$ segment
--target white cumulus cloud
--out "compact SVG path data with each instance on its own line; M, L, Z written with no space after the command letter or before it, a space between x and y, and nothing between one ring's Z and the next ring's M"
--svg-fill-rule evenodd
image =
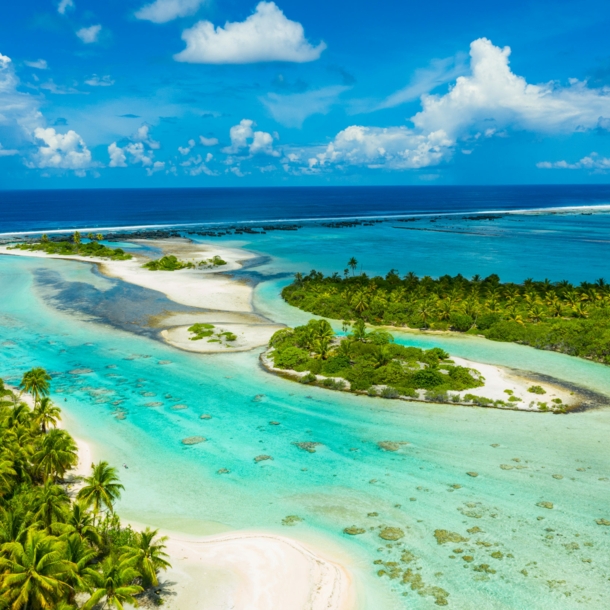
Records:
M485 37L472 42L470 50L470 75L459 77L448 93L441 96L425 94L422 98L422 111L413 116L412 121L418 129L428 132L441 129L452 136L480 128L484 121L489 129L490 122L497 128L509 127L539 132L565 132L594 128L602 117L610 117L610 88L590 89L583 81L571 80L569 86L563 87L552 82L538 85L528 83L524 78L513 73L509 65L510 47L496 47Z
M73 9L75 5L73 0L60 0L57 10L61 15L65 14L68 9Z
M180 154L184 155L188 155L195 146L196 144L195 140L191 139L190 139L187 146L185 147L178 147Z
M107 150L110 158L109 167L127 167L128 163L135 164L141 164L143 167L151 169L153 173L160 169L159 163L165 163L154 160L154 151L159 149L161 145L158 141L153 140L150 134L150 125L144 124L128 139L130 140L125 146L121 147L115 142L111 143Z
M150 21L156 23L165 23L180 17L184 17L196 13L200 6L206 2L206 0L155 0L154 2L145 5L134 13L137 19Z
M253 130L254 122L248 119L242 119L239 124L230 128L230 133L231 145L222 149L222 152L229 154L235 154L244 153L246 149L250 155L263 154L274 156L280 156L279 152L273 149L273 136L266 132Z
M116 142L114 142L108 146L108 153L110 158L109 167L127 167L126 159L126 155L124 150L118 146Z
M391 127L387 128L351 126L339 133L323 152L309 159L309 167L322 166L327 164L364 165L372 168L385 167L392 169L409 169L420 168L438 164L451 154L454 142L441 130L425 135L419 134L405 127Z
M178 61L196 63L221 64L242 64L273 61L284 61L300 63L313 61L319 58L326 46L323 41L314 47L306 40L302 24L287 19L275 3L262 1L258 4L254 13L242 22L227 22L224 27L216 27L209 21L201 21L183 32L182 36L187 48L173 57Z
M340 94L350 88L346 86L330 86L318 90L286 95L281 95L274 93L268 93L261 101L276 121L287 127L301 127L305 119L314 114L326 114L337 101Z
M85 44L89 44L97 42L102 26L98 24L88 27L84 27L80 29L76 32L77 37Z
M606 129L610 124L610 88L592 89L584 82L572 79L566 87L553 82L536 85L513 73L509 65L510 47L496 47L485 37L472 42L470 49L470 74L458 77L445 95L421 95L422 110L409 119L414 127L366 127L354 125L342 130L323 151L313 149L309 150L307 170L316 170L332 164L355 165L392 169L420 168L437 165L449 159L460 144L467 142L471 145L479 138L507 137L511 130L524 130L541 133L565 133L596 129ZM410 99L413 92L406 88L386 100L386 108ZM603 169L604 160L591 156L578 162L578 166ZM539 167L566 167L570 164L558 165L542 162ZM434 74L422 75L422 81L434 82ZM470 146L462 152L469 154L473 151ZM302 166L303 160L299 159L292 163Z
M40 168L53 168L79 170L90 168L92 164L92 156L81 136L71 129L65 134L60 134L53 128L40 128L35 129L34 134L35 138L42 142L32 160L30 166Z
M602 157L597 152L593 152L574 163L570 163L564 160L553 162L544 161L536 164L538 168L545 169L567 169L576 170L580 169L595 170L604 172L610 170L610 158Z

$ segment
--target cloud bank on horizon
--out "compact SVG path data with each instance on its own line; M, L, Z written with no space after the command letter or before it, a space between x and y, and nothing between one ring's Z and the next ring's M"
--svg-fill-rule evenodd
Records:
M557 60L538 65L532 77L521 75L532 59L484 37L473 38L467 48L457 44L444 59L420 51L417 61L405 59L404 40L391 40L392 28L385 28L388 48L396 50L396 57L365 43L363 30L383 48L382 40L373 36L372 16L360 31L339 35L321 19L307 19L309 11L265 1L222 20L208 0L158 0L140 4L121 17L98 10L84 10L78 1L60 0L43 36L52 38L60 27L67 35L57 40L60 53L26 36L0 37L0 173L0 188L38 179L42 188L49 181L102 180L109 185L187 184L313 184L358 181L397 183L426 181L475 182L477 173L487 181L506 182L507 166L526 182L568 179L603 180L610 169L610 62L568 71ZM130 46L132 55L116 52L120 45ZM350 50L359 60L349 65Z

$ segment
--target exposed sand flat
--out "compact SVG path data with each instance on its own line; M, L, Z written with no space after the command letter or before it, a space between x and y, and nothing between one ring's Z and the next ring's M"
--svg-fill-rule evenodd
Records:
M292 539L281 536L259 532L238 532L195 539L189 539L173 533L168 534L167 550L171 557L172 569L160 575L160 584L172 593L165 598L165 605L171 610L215 610L219 608L231 608L235 610L349 610L356 607L350 574L343 566L323 556L320 552Z
M196 323L231 324L247 325L250 324L267 324L270 322L265 318L255 313L244 312L209 311L211 312L193 313L188 313L170 312L149 318L149 324L154 327L182 326L189 325Z
M210 268L185 269L174 271L151 271L141 266L150 259L138 254L128 261L115 261L91 257L50 255L40 252L9 250L4 246L0 246L0 254L41 258L59 258L96 264L104 275L162 293L173 302L209 311L194 313L170 313L150 319L150 325L162 329L159 336L167 343L179 349L193 352L210 353L247 350L266 345L269 339L283 325L274 325L254 312L252 301L253 287L224 273L241 269L243 261L254 258L255 254L240 249L197 243L177 238L164 240L134 240L160 249L164 255L172 254L183 260L196 263L219 256L228 264ZM197 322L215 324L221 332L228 331L235 333L238 338L230 347L204 339L190 342L188 327Z
M252 312L252 289L249 285L218 273L233 271L241 268L241 261L253 258L254 254L238 249L201 245L184 239L173 239L169 240L145 240L146 245L159 247L165 255L173 254L181 260L196 263L217 255L226 261L226 265L209 269L184 269L176 271L151 271L141 267L148 259L138 256L129 261L101 261L100 271L110 277L115 277L127 282L163 293L170 300L185 305L204 309L234 312Z
M266 346L273 334L284 326L269 324L221 324L216 326L214 330L219 333L227 331L233 333L238 337L235 341L223 343L210 342L211 337L194 341L189 338L193 335L188 332L188 326L180 326L161 331L161 335L166 342L174 346L187 351L216 353L215 352L247 351L256 347Z

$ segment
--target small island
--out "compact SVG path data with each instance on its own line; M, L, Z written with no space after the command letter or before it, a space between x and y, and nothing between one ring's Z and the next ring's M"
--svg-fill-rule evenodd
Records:
M12 246L8 246L6 250L17 250L37 252L43 252L50 255L69 256L78 256L90 258L98 258L119 261L132 259L132 255L120 248L112 249L100 243L103 238L103 234L88 234L86 238L90 241L83 242L79 232L75 231L72 235L70 240L56 240L49 239L46 234L42 235L40 242L19 243Z
M460 364L441 348L424 349L396 344L390 332L378 329L369 332L361 318L353 326L345 336L337 336L327 320L310 320L306 325L278 330L271 338L268 349L261 357L261 362L267 370L301 383L315 385L331 390L342 391L382 398L490 407L519 410L564 413L573 407L566 402L566 394L553 389L531 384L528 380L511 377L498 367L480 364L491 378L489 385L479 369ZM544 402L536 397L548 392L550 397ZM481 389L475 393L468 390Z
M355 274L358 263L353 257L341 277L338 273L328 276L314 270L307 275L296 274L293 283L283 289L282 296L290 304L310 313L329 318L352 321L360 319L371 325L390 326L421 330L452 331L483 336L491 340L520 343L540 349L552 350L610 365L610 286L602 278L593 283L583 282L577 287L566 281L559 282L526 280L522 284L502 283L496 274L486 278L445 275L437 279L426 276L421 278L411 272L402 277L393 269L384 276L370 277L363 273Z
M194 269L198 268L213 269L217 267L226 265L228 263L217 255L216 255L210 259L203 260L196 263L192 261L183 261L179 259L174 255L166 255L159 259L152 260L142 265L142 267L153 271L174 271L184 269Z

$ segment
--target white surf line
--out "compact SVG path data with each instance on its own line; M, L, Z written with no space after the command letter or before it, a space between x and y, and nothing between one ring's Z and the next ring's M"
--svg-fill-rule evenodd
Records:
M548 208L526 208L506 210L468 210L456 212L424 212L363 216L306 217L302 218L264 219L250 220L231 220L210 222L183 223L98 227L82 227L74 226L62 229L45 229L25 231L0 232L0 237L52 234L65 234L73 231L86 232L113 231L130 231L144 229L168 229L184 227L223 227L229 225L253 225L257 226L263 223L292 223L296 222L309 223L315 223L331 221L378 220L408 218L445 217L449 216L497 214L502 215L563 212L588 210L595 211L610 211L610 204L599 204L601 205L564 206Z

